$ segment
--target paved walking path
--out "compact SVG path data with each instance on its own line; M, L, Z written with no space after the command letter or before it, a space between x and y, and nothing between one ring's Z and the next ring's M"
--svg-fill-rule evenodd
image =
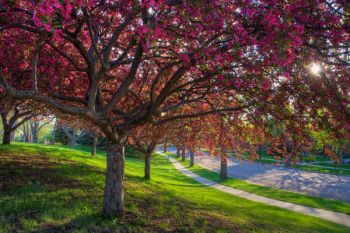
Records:
M235 160L236 159L228 159L228 176L244 180L251 183L275 188L308 195L329 198L350 203L350 176L344 176L303 170L286 168L282 166L275 166L268 164L260 163ZM215 157L209 157L205 152L203 156L195 156L195 162L203 167L216 172L220 172L220 159ZM176 153L176 149L172 147L167 149L173 153Z
M321 173L296 169L290 169L283 167L274 166L267 164L245 162L229 159L228 162L228 176L244 180L251 183L300 193L343 201L350 202L350 176L339 176L331 174ZM195 162L201 166L214 171L219 172L220 168L220 160L214 157L204 156L202 157L196 157Z
M197 175L187 169L182 165L178 161L171 157L169 159L176 169L187 176L195 180L200 183L211 187L226 193L241 197L249 200L254 201L273 206L312 216L316 217L350 227L350 216L342 213L325 210L321 209L313 208L281 201L268 198L257 195L222 185L210 180ZM165 155L159 151L158 153Z

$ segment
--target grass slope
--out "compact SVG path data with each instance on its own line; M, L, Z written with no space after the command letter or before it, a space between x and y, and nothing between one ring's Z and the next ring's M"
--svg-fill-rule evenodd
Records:
M126 179L126 207L127 213L124 220L110 220L101 218L101 212L104 178L105 158L102 154L93 158L86 152L62 147L54 146L17 144L9 146L0 146L0 232L75 232L194 232L318 232L350 232L349 228L311 217L249 201L224 193L202 185L188 178L173 168L165 158L157 155L152 162L152 181L147 181L142 178L144 165L142 160L131 158L127 158Z

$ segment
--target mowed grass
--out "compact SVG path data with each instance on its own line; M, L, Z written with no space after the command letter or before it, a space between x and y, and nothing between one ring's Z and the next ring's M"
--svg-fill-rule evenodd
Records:
M334 164L320 162L318 163L312 164L308 165L308 164L303 165L297 164L292 164L292 168L302 170L318 172L323 173L327 173L339 175L345 175L350 176L350 170L348 170L350 166L349 164L339 165L334 166ZM276 160L268 156L264 156L260 159L256 159L255 162L261 163L270 164L278 166L283 166L283 162L282 159L278 160ZM324 161L330 161L329 159L325 158L317 158L317 160ZM318 165L321 166L326 166L324 167L318 167Z
M131 157L127 158L126 169L126 217L122 219L105 219L101 217L101 210L103 193L105 160L104 154L100 154L94 158L90 156L88 152L70 149L65 147L28 144L16 144L9 146L0 146L0 232L131 232L316 232L350 232L349 228L312 217L299 214L239 198L202 185L180 173L163 156L155 156L152 161L152 177L150 181L146 181L143 177L144 164L142 160Z
M347 165L337 165L335 166L331 164L325 164L327 165L322 164L315 164L316 166L311 165L293 165L292 167L296 169L318 172L323 173L329 173L339 175L345 175L350 176L350 171ZM326 167L317 167L317 166L318 165L323 166L328 166ZM344 168L346 169L341 169Z
M343 202L335 200L312 196L301 194L273 188L265 186L256 185L242 180L233 178L229 178L226 180L221 180L218 173L202 167L197 164L190 168L188 159L185 161L181 161L181 158L177 158L173 153L167 153L176 159L189 170L201 176L224 185L232 187L241 190L256 194L261 196L268 197L274 199L288 202L307 206L339 212L345 213L350 215L350 203Z
M335 168L342 169L346 168L344 169L350 169L350 163L346 164L342 164L326 163L317 163L317 165L330 167Z

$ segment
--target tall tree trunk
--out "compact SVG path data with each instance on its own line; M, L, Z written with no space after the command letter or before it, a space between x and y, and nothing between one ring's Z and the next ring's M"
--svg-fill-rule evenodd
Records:
M30 138L30 134L29 129L28 122L25 122L23 125L23 138L24 142L31 142Z
M177 156L175 157L180 158L180 149L177 145L176 150L177 150L176 153Z
M15 141L15 131L17 130L12 130L10 134L10 141L13 142Z
M191 149L190 151L190 167L193 167L194 165L194 153Z
M30 122L31 131L32 137L32 141L33 143L37 143L38 141L38 124L40 123L36 122Z
M112 218L113 217L124 217L124 168L125 164L124 147L123 143L119 142L120 143L115 143L109 142L107 148L107 164L105 186L104 192L103 215L106 217Z
M5 145L9 145L11 141L11 130L10 130L6 127L4 127L3 130L3 144Z
M260 143L259 146L258 151L259 155L259 159L263 158L262 157L263 149L263 147Z
M228 175L227 177L227 159L225 153L222 153L221 158L221 162L220 166L221 164L220 171L220 178L223 179L227 179Z
M34 134L32 131L32 142L34 143L38 143L38 135L35 131Z
M144 176L146 179L150 179L150 175L151 163L151 153L148 153L148 151L145 155L145 169L144 173L145 172Z
M98 137L94 136L92 138L92 148L91 155L94 156L96 155L97 147Z
M163 147L163 151L164 153L167 152L167 142L164 142Z
M73 127L71 141L71 145L72 147L76 147L76 131Z
M182 162L183 161L185 161L186 150L184 146L181 151Z
M289 157L286 159L284 159L284 165L285 167L290 168L291 166L292 159L291 156L287 156Z
M338 152L337 155L338 153L339 164L344 164L343 152L341 146L338 150Z

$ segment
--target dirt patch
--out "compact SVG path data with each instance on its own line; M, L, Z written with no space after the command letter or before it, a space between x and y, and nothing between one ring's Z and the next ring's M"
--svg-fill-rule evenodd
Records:
M76 230L77 230L77 226L74 223L70 222L69 223L62 225L56 226L58 225L47 224L42 227L43 228L37 231L33 231L29 233L40 233L44 232L51 233L70 233Z
M75 188L80 186L81 184L74 180L68 179L64 179L57 175L57 169L64 164L73 164L73 162L68 160L54 160L46 156L40 155L18 155L6 154L0 153L0 194L5 193L11 188L11 189L25 185L32 184L37 184L43 186L53 186L56 188Z

